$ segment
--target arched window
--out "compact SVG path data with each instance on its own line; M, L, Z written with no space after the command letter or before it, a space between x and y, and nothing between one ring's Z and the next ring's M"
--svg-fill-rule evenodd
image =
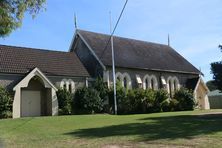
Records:
M127 79L128 78L124 77L123 82L123 87L126 88L127 88Z
M68 89L69 87L69 92L72 92L72 85L70 83L69 85Z
M158 88L158 84L156 76L152 75L151 76L147 75L145 75L143 79L143 88L146 89L150 89L157 90Z
M173 83L172 79L170 79L169 84L169 92L171 99L173 97L174 87L173 88Z
M174 83L174 91L178 90L177 89L177 86L176 81L175 79L173 85Z
M173 77L174 92L175 91L179 89L179 81L177 77Z
M74 93L75 89L75 84L73 80L69 79L70 80L64 79L60 82L60 88L65 89L70 92L73 93Z
M168 89L168 93L169 93L171 98L172 98L175 92L175 91L179 89L179 81L177 77L170 77L172 76L168 77L167 83Z
M60 82L60 88L65 89L66 89L66 81L68 80L64 79Z
M75 84L73 80L71 79L68 80L69 86L69 92L74 93L75 91Z
M157 90L158 88L158 82L156 76L152 75L150 77L150 88L154 90Z
M149 79L147 77L145 80L145 89L148 89L149 87Z
M128 89L132 89L130 88L132 87L130 75L127 73L123 73L122 77L123 75L123 84L122 82L123 86L124 87Z
M151 89L154 90L154 84L155 86L154 82L154 79L151 79Z
M63 84L63 89L66 89L67 87L66 83Z
M119 81L122 87L129 89L131 88L131 79L128 73L124 73L122 74L119 72L117 72L116 75L116 81L118 82Z
M116 75L116 83L120 83L121 86L123 86L123 77L121 73L119 72L117 72Z
M149 75L145 75L143 79L143 88L145 89L149 89L150 87L150 76Z

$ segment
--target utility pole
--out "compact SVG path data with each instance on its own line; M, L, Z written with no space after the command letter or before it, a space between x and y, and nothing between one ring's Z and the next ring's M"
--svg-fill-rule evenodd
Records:
M110 29L111 39L111 43L112 57L112 68L113 80L113 84L114 98L114 110L116 116L117 114L117 107L116 92L116 83L115 68L115 63L114 50L113 41L112 28L112 24L111 11L110 13Z

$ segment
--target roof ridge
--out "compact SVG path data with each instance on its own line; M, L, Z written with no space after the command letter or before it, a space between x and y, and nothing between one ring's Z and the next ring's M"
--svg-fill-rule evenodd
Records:
M159 45L164 46L171 47L166 44L159 43L147 41L138 39L125 37L121 36L114 35L113 37L115 38L119 38L124 39L137 41L141 42L145 42L146 43ZM80 31L81 33L81 31L86 32L98 34L106 36L111 36L109 34L96 32L92 31L85 30L79 29L77 29L77 33L78 32Z
M67 51L53 50L49 49L37 48L29 47L19 46L15 45L17 46L13 45L6 45L0 44L0 47L9 47L23 49L35 50L44 51L53 52L66 53L71 53Z

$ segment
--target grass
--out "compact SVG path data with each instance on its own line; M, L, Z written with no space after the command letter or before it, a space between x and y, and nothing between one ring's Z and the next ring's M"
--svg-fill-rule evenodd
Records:
M68 116L46 117L28 118L14 119L0 120L0 147L80 147L221 147L222 145L222 110L212 110L210 111L195 111L181 112L159 113L135 115L123 115L119 116L109 115L80 115ZM215 114L215 112L221 112L221 114L219 113Z

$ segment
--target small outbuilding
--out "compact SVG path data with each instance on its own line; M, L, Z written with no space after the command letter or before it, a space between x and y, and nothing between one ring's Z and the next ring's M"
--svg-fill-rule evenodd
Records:
M214 91L209 92L208 96L210 105L211 110L212 109L222 109L222 91L218 90L214 90Z
M77 88L82 87L88 85L88 81L89 75L87 71L84 67L75 53L30 48L0 45L0 86L5 88L14 94L13 107L13 118L27 117L40 116L52 116L58 114L58 102L56 92L59 89L65 89L73 94Z

